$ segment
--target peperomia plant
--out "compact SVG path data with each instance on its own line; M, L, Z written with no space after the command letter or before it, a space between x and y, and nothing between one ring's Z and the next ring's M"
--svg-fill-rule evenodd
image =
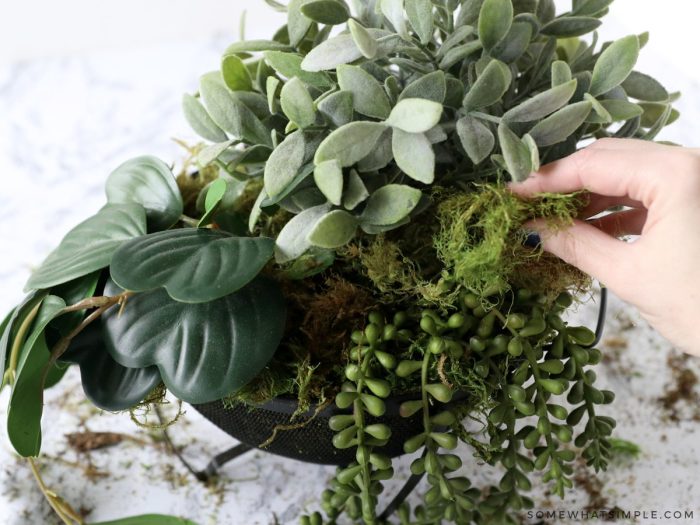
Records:
M70 232L29 279L26 298L1 325L0 361L4 363L3 385L11 386L7 434L20 455L39 455L43 389L56 383L70 363L80 366L85 394L100 408L118 411L156 400L164 388L185 402L261 403L280 396L297 397L299 413L332 397L342 413L330 419L338 449L354 448L356 461L340 470L322 503L331 524L342 513L368 524L381 522L376 509L382 480L392 477L391 458L382 451L393 433L384 421L385 399L402 393L401 416L420 416L421 426L405 441L404 452L425 451L411 466L412 473L429 475L424 505L397 512L400 523L513 523L513 512L533 504L524 494L536 469L562 498L570 482L577 449L594 469L606 467L614 419L597 414L597 406L612 402L613 393L597 390L592 366L600 360L593 332L561 320L573 293L588 289L587 276L529 246L521 224L539 215L561 224L574 218L586 194L519 200L506 189L505 182L523 180L541 165L570 154L591 140L614 136L651 140L677 117L672 96L659 82L633 68L648 35L631 35L599 47L595 31L613 0L574 0L569 11L557 15L553 0L354 0L290 0L288 5L266 0L274 8L287 13L287 23L268 40L240 41L225 50L219 70L202 75L197 93L183 96L184 113L192 127L207 143L192 148L197 169L175 176L164 162L144 156L123 164L107 178L107 205ZM461 438L486 462L505 468L500 484L483 494L460 474L461 458L449 452ZM466 417L482 422L479 431L461 425ZM322 523L319 513L301 519L306 523ZM64 519L67 507L48 496Z

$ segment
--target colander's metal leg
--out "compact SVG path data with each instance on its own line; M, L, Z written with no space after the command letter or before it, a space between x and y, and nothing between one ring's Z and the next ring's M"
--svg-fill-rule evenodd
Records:
M603 335L607 310L608 296L608 291L606 287L601 284L600 303L597 324L595 332L595 339L593 343L590 347L596 346L601 340Z
M217 474L218 470L224 465L239 456L252 450L254 448L242 443L214 456L203 470L195 469L182 455L179 449L173 443L167 430L167 426L162 429L164 440L168 447L188 471L200 481L207 482ZM163 417L158 407L156 405L155 410L162 425Z
M399 507L413 491L424 476L424 474L412 474L401 489L394 498L387 506L379 518L381 520L387 520L396 512ZM425 449L421 457L425 458L427 454L427 449Z

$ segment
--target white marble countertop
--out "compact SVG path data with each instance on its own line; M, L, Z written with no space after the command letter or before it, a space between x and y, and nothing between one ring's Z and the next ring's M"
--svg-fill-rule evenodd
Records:
M30 269L53 247L60 236L103 204L103 183L111 169L130 157L147 153L178 162L185 154L170 138L193 138L179 112L181 94L194 88L198 75L217 66L219 53L231 38L214 37L140 46L130 50L107 50L0 65L0 238L3 248L0 260L0 309L3 313L19 300ZM45 457L41 460L46 481L77 508L87 510L89 522L148 512L175 513L198 521L199 525L264 525L296 523L300 511L312 510L333 470L255 452L239 458L224 468L220 484L208 488L190 478L179 463L124 414L99 413L85 403L75 370L48 395L44 421ZM627 307L613 297L604 352L611 357L600 369L601 382L617 392L617 401L605 411L618 420L618 436L639 443L643 451L638 461L618 463L598 477L606 504L628 510L695 510L695 521L639 519L639 523L700 523L700 446L697 417L700 406L680 406L679 422L671 419L658 400L675 380L666 363L672 349ZM0 525L58 524L36 488L26 465L15 457L0 425ZM663 78L669 88L687 93L679 105L684 117L663 135L666 140L699 145L700 107L692 96L700 91L694 76L677 68L651 40L644 69ZM232 445L232 440L189 409L172 431L176 444L184 446L184 454L198 465L205 465L208 456ZM134 438L106 450L83 455L68 446L65 434L82 430L120 432ZM579 488L563 503L539 493L537 507L576 510L589 505L589 495ZM472 459L464 470L480 484L492 479L493 473ZM595 317L595 304L582 307L575 317L590 325ZM629 20L612 19L608 31L621 36ZM688 361L682 366L699 372L698 361ZM254 35L263 36L270 30L256 25ZM407 459L403 459L399 479L406 476ZM0 408L6 404L6 391L0 398Z

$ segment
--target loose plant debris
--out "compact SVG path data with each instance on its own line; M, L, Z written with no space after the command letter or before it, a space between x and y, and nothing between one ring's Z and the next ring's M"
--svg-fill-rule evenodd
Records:
M333 446L352 454L321 497L322 511L300 518L302 524L333 524L343 516L354 522L379 525L378 498L394 471L386 446L396 437L385 412L400 395L400 417L416 419L415 434L399 439L405 453L424 452L411 465L412 474L427 476L429 490L415 509L402 504L394 516L402 525L516 523L518 512L534 505L528 493L536 476L562 499L575 482L577 465L605 470L616 447L611 438L616 421L602 412L615 394L597 387L594 367L603 359L590 328L566 324L562 317L591 279L542 251L528 234L528 220L543 217L555 228L567 227L585 202L586 194L546 195L522 201L506 187L596 138L619 137L651 140L678 116L672 95L657 81L633 68L649 35L631 35L599 46L596 32L612 0L572 0L571 10L557 14L553 0L343 0L293 0L268 4L287 13L287 23L268 40L241 41L225 49L219 69L202 75L196 92L183 96L184 117L205 142L185 147L189 156L178 177L164 161L146 155L122 163L106 180L107 205L70 231L26 283L28 294L0 326L4 386L9 386L8 435L16 451L27 459L42 492L64 524L83 523L82 517L45 485L33 459L41 450L42 391L59 381L69 365L79 366L85 395L97 408L130 412L135 423L154 431L151 409L164 403L166 390L180 404L244 406L252 419L261 405L278 398L297 401L288 423L269 429L269 437L303 428L302 415L334 403L338 411L329 420ZM480 459L504 472L497 485L479 488L459 472L463 460L452 452L461 439ZM108 434L73 439L76 446L88 449L120 440ZM684 396L695 379L685 372L674 395ZM175 518L155 516L146 524L172 523ZM478 424L478 432L462 424L467 419Z
M658 400L669 420L676 422L687 420L700 421L700 390L697 386L700 382L697 373L688 366L688 356L677 352L671 352L667 359L667 366L671 373L671 383L667 386L663 395Z

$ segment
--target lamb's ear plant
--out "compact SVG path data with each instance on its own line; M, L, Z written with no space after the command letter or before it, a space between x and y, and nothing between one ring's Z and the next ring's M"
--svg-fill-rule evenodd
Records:
M558 15L551 0L320 0L266 1L287 15L287 23L268 40L238 41L225 50L218 70L201 75L196 93L183 96L184 115L205 142L191 149L197 170L174 176L167 164L152 157L138 157L117 168L107 179L105 207L72 230L29 278L26 299L3 321L0 348L4 385L12 389L8 410L8 436L20 456L40 454L43 389L56 383L70 363L80 366L86 396L100 408L116 411L135 407L166 389L185 402L198 404L226 398L228 403L260 403L278 396L297 396L300 412L333 396L342 413L330 420L337 448L355 448L356 461L340 469L321 502L330 524L343 513L360 523L377 524L381 482L393 476L392 459L382 451L393 431L382 420L386 398L405 394L401 414L423 422L405 442L405 453L423 452L410 466L414 474L428 474L424 503L397 511L401 525L437 523L515 523L516 512L533 504L526 494L536 478L562 497L572 485L573 462L581 455L596 470L607 467L615 421L598 411L615 396L596 388L593 367L601 357L590 329L570 326L561 319L575 294L587 291L590 280L571 267L527 245L522 223L538 215L564 226L585 202L586 195L546 195L524 202L505 189L508 181L522 181L542 165L570 154L593 139L614 137L650 140L678 117L671 94L657 81L634 67L648 34L632 35L600 45L595 32L613 0L573 0L570 10ZM472 486L454 449L463 440L484 461L504 469L499 485L484 491ZM67 524L67 507L44 491ZM318 512L302 518L302 523L321 523L325 518Z

